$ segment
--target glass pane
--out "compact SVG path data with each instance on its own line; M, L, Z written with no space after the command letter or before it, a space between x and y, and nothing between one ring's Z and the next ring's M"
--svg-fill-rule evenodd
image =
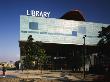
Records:
M77 36L77 31L72 31L72 36Z
M86 27L79 27L78 30L79 33L86 34Z
M36 22L29 22L29 29L36 30L38 30L38 23Z

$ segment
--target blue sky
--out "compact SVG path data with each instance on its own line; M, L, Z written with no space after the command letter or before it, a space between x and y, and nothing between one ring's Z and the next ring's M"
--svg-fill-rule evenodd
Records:
M86 20L87 21L94 22L105 23L110 24L110 9L109 4L110 6L110 0L0 0L0 61L8 61L12 60L14 61L19 60L20 51L19 50L19 42L18 44L19 39L20 19L20 15L26 15L26 10L33 10L46 11L51 11L50 18L57 18L61 17L64 13L70 11L70 10L79 9L84 16Z

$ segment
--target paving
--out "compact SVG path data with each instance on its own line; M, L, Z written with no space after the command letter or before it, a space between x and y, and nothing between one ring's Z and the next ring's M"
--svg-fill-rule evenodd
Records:
M52 72L48 70L44 71L42 71L42 74L40 70L26 70L22 72L21 70L17 70L15 71L6 71L6 76L4 77L2 75L2 71L0 71L0 78L2 78L2 81L5 77L5 79L8 78L10 79L11 78L27 79L36 79L49 80L59 80L64 82L65 81L79 81L80 79L73 76L74 75L69 75L69 73L67 72L61 72L57 71L59 72L53 72L52 70Z
M25 70L23 71L19 70L15 70L13 71L6 71L6 75L4 78L2 75L2 71L0 71L0 82L27 82L26 80L30 80L28 82L92 82L93 78L97 75L86 74L86 78L84 80L83 78L83 74L81 73L73 73L69 71L56 71L44 70L43 69L42 74L40 70ZM10 80L12 81L9 81ZM26 81L23 81L24 80Z

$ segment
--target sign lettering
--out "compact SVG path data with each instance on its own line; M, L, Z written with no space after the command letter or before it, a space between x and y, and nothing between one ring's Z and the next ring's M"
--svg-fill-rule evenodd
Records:
M50 14L50 12L46 12L40 11L30 10L32 11L27 10L27 16L33 16L42 17L49 18Z

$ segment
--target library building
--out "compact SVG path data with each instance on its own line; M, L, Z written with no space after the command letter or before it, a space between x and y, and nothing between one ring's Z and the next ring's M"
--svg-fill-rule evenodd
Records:
M39 41L40 41L43 43L43 47L46 51L47 57L48 57L48 61L45 66L45 69L60 70L60 69L65 70L81 70L84 59L83 58L84 54L86 55L85 60L85 66L86 70L89 70L90 65L94 65L98 62L96 62L97 50L97 43L99 42L100 38L96 37L98 36L98 32L102 30L102 27L106 27L109 25L107 24L91 22L87 22L84 17L79 10L74 10L66 13L61 17L59 19L53 18L43 17L39 16L34 16L20 15L20 38L19 42L20 50L20 60L22 61L25 56L24 51L25 51L24 48L25 43L30 35L32 35L34 42ZM50 13L47 13L43 15L45 16L49 16Z

